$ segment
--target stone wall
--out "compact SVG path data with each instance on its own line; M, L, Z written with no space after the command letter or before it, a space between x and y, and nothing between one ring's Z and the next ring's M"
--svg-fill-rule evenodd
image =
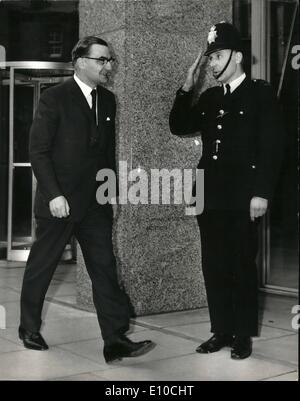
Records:
M111 88L117 96L118 109L117 124L117 152L119 160L127 161L129 169L141 168L150 174L150 169L196 168L201 152L201 141L196 138L180 138L172 136L169 130L168 119L176 91L184 81L187 70L196 57L200 49L206 47L206 37L211 25L226 19L231 20L231 1L202 0L80 0L80 36L97 35L108 41L117 57L118 64ZM185 215L185 205L125 205L119 207L119 215L114 228L114 242L120 277L138 315L182 310L196 308L206 304L206 296L201 269L201 251L199 231L195 217ZM78 255L78 303L82 306L90 307L92 303L90 284L86 273L80 249ZM199 84L199 92L211 83L211 77L204 73Z

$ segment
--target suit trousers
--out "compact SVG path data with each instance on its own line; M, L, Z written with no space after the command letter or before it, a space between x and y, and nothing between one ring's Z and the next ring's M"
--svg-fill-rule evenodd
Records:
M111 341L114 337L126 332L129 327L130 312L129 301L126 294L119 286L117 274L115 257L113 252L112 237L112 213L107 213L107 208L96 205L89 209L85 217L79 222L71 222L66 219L52 218L54 219L37 218L36 241L33 243L24 274L21 296L21 326L33 332L39 331L42 322L41 317L44 300L51 280L67 243L73 234L76 238L80 245L92 286L93 299L102 335L104 341Z
M212 332L244 336L256 336L258 329L258 303L256 258L258 246L258 232L257 221L252 222L248 211L230 211L208 210L197 216L201 235L202 253L202 266L206 289Z

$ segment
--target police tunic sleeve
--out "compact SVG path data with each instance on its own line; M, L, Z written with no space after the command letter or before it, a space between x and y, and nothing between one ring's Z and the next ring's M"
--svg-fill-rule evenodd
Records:
M193 91L186 92L181 89L180 88L177 92L175 100L169 116L169 124L171 133L178 136L192 134L199 130L200 126L198 111L198 105L193 105ZM203 96L202 94L200 98Z

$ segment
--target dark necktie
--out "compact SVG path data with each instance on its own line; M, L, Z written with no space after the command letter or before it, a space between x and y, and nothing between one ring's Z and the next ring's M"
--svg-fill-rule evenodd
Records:
M96 125L97 125L97 115L96 111L97 99L97 91L98 90L94 89L91 91L92 101L92 107L91 112L92 110L94 120Z
M226 91L224 96L225 100L228 100L229 96L230 98L231 91L230 84L227 84L225 85Z

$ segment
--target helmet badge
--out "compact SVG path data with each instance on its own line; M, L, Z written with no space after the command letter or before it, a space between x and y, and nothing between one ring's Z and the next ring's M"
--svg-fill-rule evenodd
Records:
M212 26L208 35L208 36L207 40L209 44L214 43L216 39L218 35L217 36L216 26Z

